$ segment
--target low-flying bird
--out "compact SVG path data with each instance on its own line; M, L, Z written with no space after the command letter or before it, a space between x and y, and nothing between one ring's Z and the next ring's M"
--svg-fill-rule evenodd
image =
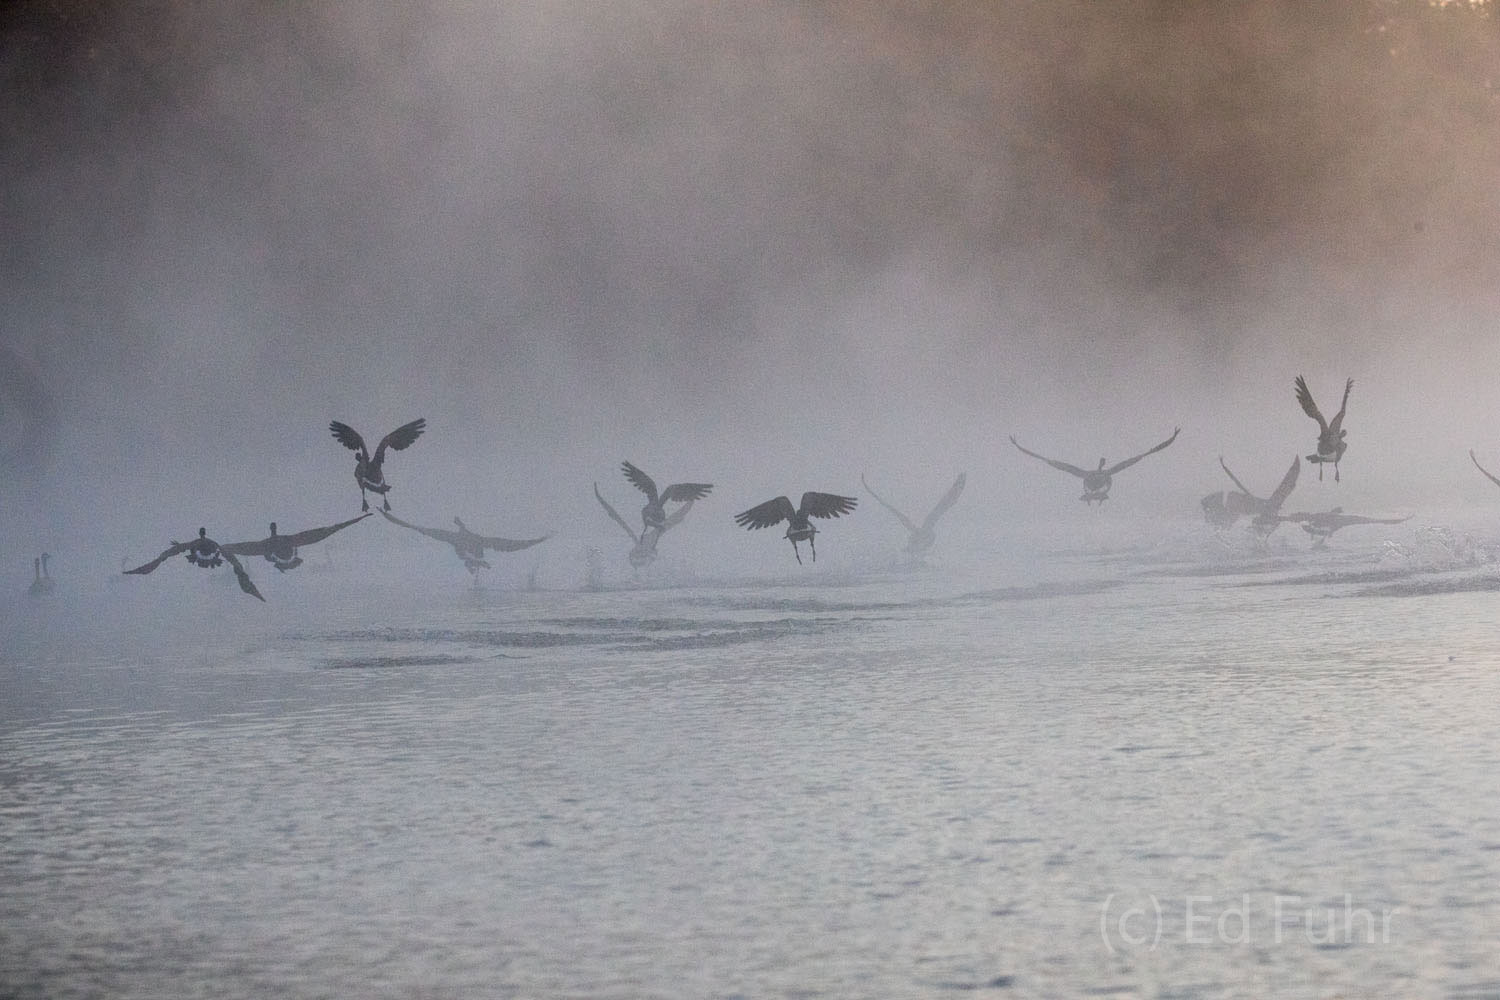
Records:
M1471 460L1483 475L1498 486L1500 486L1500 479L1491 473L1478 463L1475 452L1471 449L1469 453Z
M694 483L675 483L658 492L656 485L650 476L628 461L624 461L621 468L625 478L647 496L648 501L641 511L643 530L665 529L667 520L665 503L694 501L706 497L712 488L712 484Z
M487 569L491 566L484 558L485 551L511 552L525 549L545 541L551 535L525 540L515 540L501 537L483 536L470 531L457 516L452 519L458 531L424 527L406 522L387 512L381 514L390 522L450 545L471 574L477 574L480 569Z
M1301 460L1295 456L1290 467L1277 487L1267 498L1262 499L1253 495L1238 479L1220 456L1221 467L1240 490L1240 495L1248 501L1249 513L1253 514L1251 528L1259 537L1266 538L1281 524L1280 508L1296 485L1300 469Z
M735 522L751 531L772 526L784 520L789 523L785 537L793 544L797 560L801 564L798 542L807 540L812 553L812 560L816 562L815 537L817 530L810 522L810 518L835 518L853 511L858 503L856 498L810 491L803 494L798 508L794 509L785 495L763 503L734 516Z
M35 597L52 592L55 587L55 581L51 578L47 568L47 564L50 557L48 553L43 552L39 558L34 558L34 579L27 591L30 596Z
M1319 480L1323 478L1323 464L1331 462L1335 468L1335 482L1340 481L1339 462L1347 449L1346 437L1348 432L1341 427L1344 417L1350 392L1354 383L1352 378L1347 379L1340 409L1331 422L1326 421L1313 399L1303 376L1299 375L1294 378L1295 395L1304 412L1318 422L1320 430L1315 453L1306 456L1306 461L1319 465Z
M187 561L201 568L216 568L226 561L231 565L241 590L245 593L263 601L264 599L234 554L226 551L215 541L207 537L205 528L200 527L197 538L189 542L171 542L170 546L153 560L135 568L124 570L126 574L148 575L166 560L180 554L185 554Z
M1233 526L1241 517L1254 515L1259 499L1241 491L1219 491L1205 496L1200 502L1206 521L1217 530L1225 530Z
M1400 518L1376 518L1344 514L1342 507L1335 507L1328 511L1321 513L1309 513L1301 512L1288 515L1280 519L1299 523L1306 532L1315 539L1313 547L1318 548L1325 546L1329 538L1336 532L1347 526L1366 524L1399 524L1411 519L1411 515Z
M639 535L634 530L603 497L595 482L594 487L596 498L609 516L627 532L633 543L633 548L627 556L632 568L638 570L652 563L657 557L657 544L661 536L667 530L681 523L693 506L694 501L689 500L667 517L662 527L643 530Z
M1181 429L1175 427L1173 433L1168 439L1140 454L1107 467L1105 458L1100 458L1098 466L1095 470L1086 470L1065 462L1047 458L1020 445L1013 434L1009 439L1024 454L1040 460L1053 467L1083 479L1084 492L1080 498L1086 503L1097 502L1101 505L1108 498L1113 476L1151 454L1163 450L1174 442Z
M874 500L893 515L910 534L904 552L913 559L918 559L930 549L935 542L934 526L944 513L956 502L966 483L966 474L961 472L953 483L928 514L919 527L900 511L880 497L868 484L863 475L861 477L862 485Z
M373 456L369 455L362 437L348 425L337 421L331 421L329 427L331 434L340 444L356 453L355 478L361 490L362 511L369 511L369 506L365 495L366 491L375 492L382 497L384 510L388 512L391 508L385 496L390 488L383 477L383 465L386 449L403 450L411 445L425 430L425 418L420 418L399 427L385 436L380 442Z
M226 544L221 546L221 551L227 555L246 556L262 556L280 571L284 572L302 565L303 561L297 554L298 549L312 545L371 515L364 513L357 517L329 526L305 530L294 534L278 534L277 522L270 522L270 536L261 540Z

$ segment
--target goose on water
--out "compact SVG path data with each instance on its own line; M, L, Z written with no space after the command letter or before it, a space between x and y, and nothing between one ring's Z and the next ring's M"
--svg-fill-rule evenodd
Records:
M355 478L361 490L362 511L369 511L369 506L365 495L367 491L376 493L382 497L384 511L389 511L391 507L385 495L390 489L383 476L383 465L386 449L403 450L411 445L425 431L425 418L420 418L403 425L385 436L380 442L373 456L369 455L362 437L348 425L337 421L331 421L329 426L331 434L340 444L356 453Z
M787 496L780 496L735 515L735 522L751 531L776 525L784 520L789 523L785 536L793 545L797 561L802 562L798 545L801 540L809 543L813 558L816 562L815 537L817 530L811 523L810 518L835 518L853 511L858 503L856 498L810 491L803 494L799 505L795 510Z
M1101 506L1108 496L1113 476L1150 455L1164 449L1173 443L1180 432L1180 428L1174 428L1172 435L1166 440L1142 453L1108 467L1105 458L1100 458L1097 469L1086 470L1068 463L1048 458L1021 446L1013 434L1009 439L1024 454L1040 460L1053 467L1082 479L1084 492L1079 498L1086 503L1098 502Z

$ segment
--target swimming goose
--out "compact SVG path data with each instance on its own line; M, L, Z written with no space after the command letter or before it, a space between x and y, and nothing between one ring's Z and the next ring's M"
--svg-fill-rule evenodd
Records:
M1174 432L1168 439L1140 454L1106 468L1106 459L1100 458L1098 467L1093 470L1085 470L1071 464L1047 458L1020 445L1014 435L1010 437L1011 442L1026 455L1039 459L1055 468L1083 479L1084 492L1080 498L1086 503L1097 502L1101 505L1107 499L1113 476L1149 455L1164 449L1173 443L1180 432L1180 428L1174 428Z
M1304 412L1318 422L1320 429L1316 452L1305 457L1308 461L1319 465L1319 480L1323 478L1323 464L1331 462L1335 468L1335 482L1340 481L1339 462L1348 447L1344 439L1348 433L1341 428L1350 392L1354 383L1352 378L1347 379L1340 409L1331 422L1325 420L1311 395L1303 376L1297 375L1294 381L1295 395Z
M365 495L366 491L375 492L382 496L384 511L391 509L385 495L390 488L383 478L383 462L387 447L398 451L408 448L425 430L425 418L419 418L400 427L385 436L380 442L372 458L369 454L361 436L349 426L338 421L331 421L329 426L332 436L341 444L356 453L355 478L361 489L362 511L370 511Z
M387 512L381 512L388 521L450 545L472 575L482 568L490 568L489 563L483 559L486 549L504 552L519 551L545 541L551 535L527 540L515 540L499 537L481 536L470 531L457 516L452 519L458 531L422 527L404 521Z
M800 506L794 510L790 501L785 495L763 503L734 516L735 523L750 530L756 530L777 524L784 520L789 523L785 537L792 542L797 561L801 564L798 542L804 540L809 543L814 563L816 558L814 537L818 530L810 523L810 517L835 518L853 511L858 503L856 498L811 491L802 494Z
M623 461L622 466L623 474L628 481L647 495L648 502L641 512L644 529L665 529L667 517L664 506L668 502L685 502L705 498L712 488L712 484L692 483L681 483L670 485L658 494L657 487L651 477L628 461Z
M1279 510L1296 485L1300 469L1300 459L1295 456L1292 464L1275 490L1268 498L1262 499L1255 496L1240 482L1220 456L1220 463L1224 471L1241 491L1239 495L1245 498L1241 503L1249 503L1247 512L1254 515L1251 526L1252 530L1262 538L1268 537L1281 523Z
M233 553L224 551L217 542L207 537L205 528L200 527L198 537L189 543L174 542L155 559L136 568L124 570L126 574L148 575L166 560L179 554L185 554L188 561L199 568L215 568L228 561L232 567L241 590L247 594L261 600L265 600Z
M648 565L657 558L656 548L662 533L682 522L696 501L689 500L667 517L663 527L644 530L638 535L630 526L602 496L595 482L594 487L596 498L609 516L626 531L634 544L628 556L632 568L638 570Z
M262 556L283 573L302 565L303 561L297 554L297 549L314 544L371 515L365 512L359 516L330 526L311 529L288 535L278 533L276 522L270 522L270 537L257 541L232 543L221 546L222 553L244 556Z
M966 483L966 474L960 473L948 490L929 513L920 527L916 525L901 512L885 501L869 485L862 474L861 480L863 486L873 499L892 514L910 533L904 552L914 559L918 559L935 544L934 526L940 517L956 502Z
M1385 519L1343 514L1343 507L1335 507L1325 513L1295 513L1281 518L1282 520L1298 522L1307 533L1315 539L1313 547L1318 548L1325 546L1329 538L1337 531L1349 526L1363 524L1399 524L1411 519L1412 514L1405 517Z

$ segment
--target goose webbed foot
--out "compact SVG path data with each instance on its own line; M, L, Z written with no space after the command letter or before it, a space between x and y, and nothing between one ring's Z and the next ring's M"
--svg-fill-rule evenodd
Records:
M369 506L367 501L362 492L362 501L361 512L369 512Z
M387 499L383 499L383 510L387 512L391 511L391 507Z

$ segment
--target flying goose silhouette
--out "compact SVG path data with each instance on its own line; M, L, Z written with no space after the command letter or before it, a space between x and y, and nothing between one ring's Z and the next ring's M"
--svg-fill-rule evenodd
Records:
M294 534L278 534L276 522L270 522L270 535L263 540L232 543L221 546L221 550L225 555L250 556L262 556L274 565L278 571L284 572L302 565L303 561L297 554L298 549L312 545L371 515L365 512L357 517L329 526L305 530Z
M371 458L361 436L349 426L338 421L331 421L329 426L332 436L345 447L356 452L355 478L361 490L362 502L362 511L370 511L365 494L367 490L381 495L385 512L391 509L385 495L390 488L383 477L383 465L386 449L403 450L412 444L425 431L425 418L420 418L401 426L384 437Z
M1013 434L1009 439L1023 453L1046 463L1055 468L1083 479L1084 492L1080 498L1086 503L1097 502L1101 505L1108 498L1113 476L1149 455L1164 449L1173 443L1180 432L1180 428L1174 428L1173 434L1166 440L1138 455L1106 468L1106 458L1100 458L1098 467L1093 470L1085 470L1065 462L1047 458L1020 445Z
M648 502L641 510L643 529L665 529L667 517L664 506L668 502L680 502L693 501L704 498L712 490L712 484L694 483L681 483L670 485L659 493L651 477L628 461L623 461L622 466L623 474L628 481L647 495Z
M657 544L661 536L667 530L681 523L692 507L695 501L687 500L680 507L667 517L662 527L643 530L639 535L634 530L603 497L595 482L594 489L596 498L609 516L626 531L634 544L628 556L632 568L638 570L652 563L657 557Z
M1262 538L1268 537L1281 523L1279 510L1296 485L1300 469L1300 459L1295 456L1292 464L1273 493L1264 499L1254 496L1238 479L1220 456L1220 464L1224 471L1240 490L1248 507L1247 513L1254 514L1251 529Z
M228 561L232 567L241 590L249 595L265 601L234 554L226 551L215 541L207 537L205 528L200 527L197 538L189 542L171 542L170 546L153 560L135 568L124 570L126 574L149 574L165 561L179 554L185 554L188 561L199 568L215 568Z
M1347 379L1340 409L1331 422L1326 421L1313 399L1303 376L1299 375L1294 379L1295 396L1306 414L1316 420L1320 428L1316 452L1306 456L1307 462L1319 464L1319 480L1323 478L1323 464L1331 462L1335 468L1335 482L1340 481L1339 462L1347 449L1345 438L1348 432L1340 427L1346 411L1348 397L1355 381L1351 378Z
M519 540L479 535L469 530L457 516L452 519L458 531L424 527L406 522L387 512L381 512L388 521L450 545L472 575L482 568L489 569L490 565L483 557L487 549L503 552L519 551L546 541L551 535L525 540Z
M792 542L797 561L801 564L798 541L809 542L813 561L816 561L815 540L816 529L810 522L810 517L835 518L853 511L857 505L857 498L810 491L803 494L798 508L794 509L787 496L781 496L763 503L734 516L735 522L751 531L772 526L784 520L789 523L785 537Z
M928 514L920 527L916 525L900 511L884 500L869 486L862 474L861 479L862 485L874 500L893 515L910 533L904 552L914 559L918 559L930 549L935 542L934 526L944 513L956 502L966 483L966 474L961 472L953 483Z
M1282 520L1298 522L1307 533L1315 539L1313 547L1318 548L1324 547L1331 535L1345 527L1363 524L1399 524L1411 519L1412 514L1401 518L1376 518L1344 514L1342 507L1335 507L1328 511L1321 513L1311 513L1299 512L1281 518Z

